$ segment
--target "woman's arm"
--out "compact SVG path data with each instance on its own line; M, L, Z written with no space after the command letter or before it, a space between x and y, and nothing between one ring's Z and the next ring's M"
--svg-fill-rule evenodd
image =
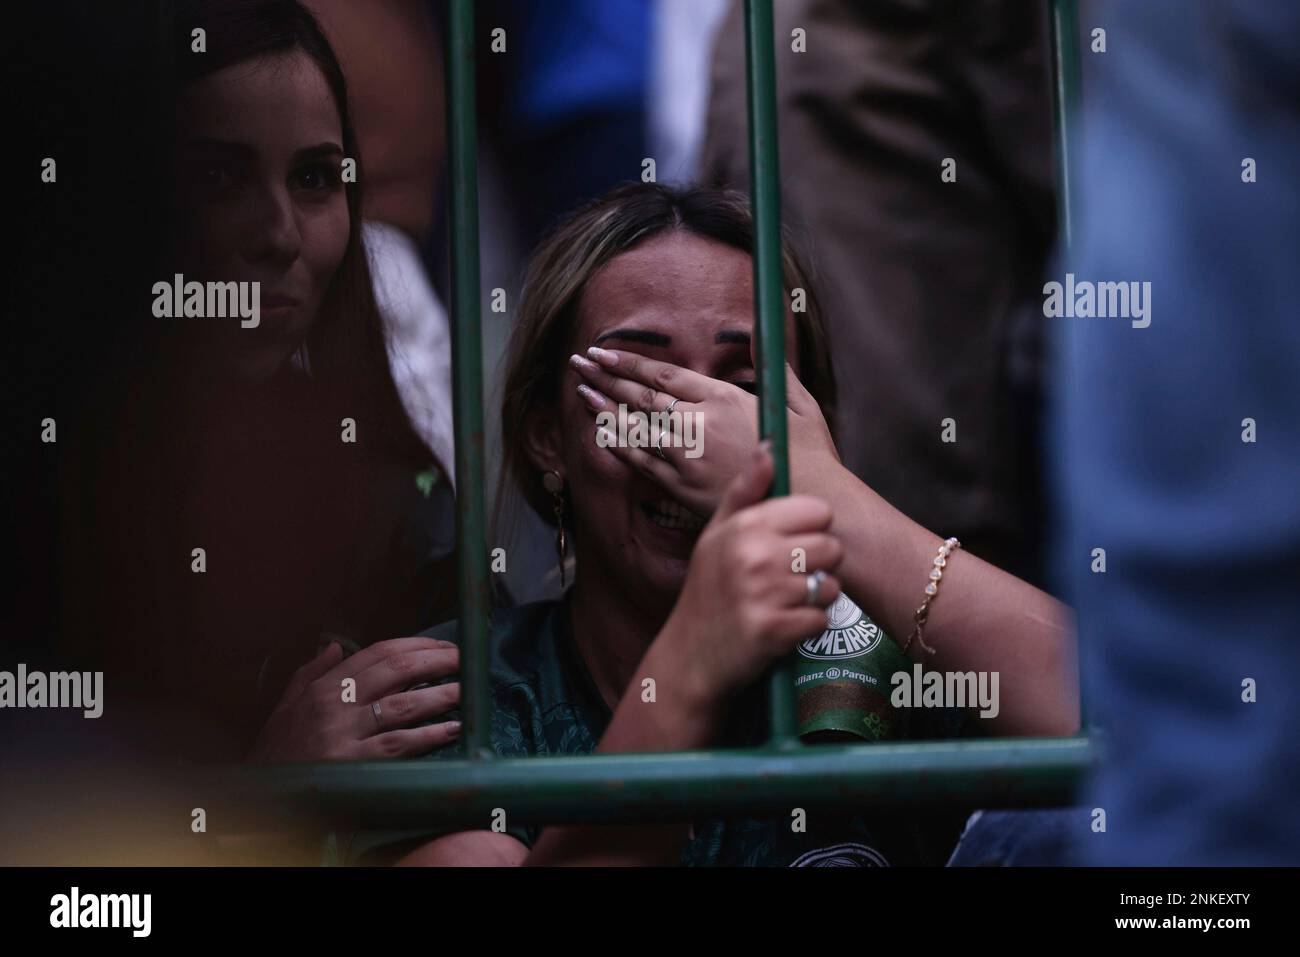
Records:
M960 549L949 556L938 593L930 605L924 636L936 653L925 658L929 667L945 671L998 672L1000 713L987 721L991 732L1019 735L1073 734L1079 727L1077 676L1069 609L1038 589ZM842 542L846 553L838 572L848 593L901 645L910 633L942 537L920 527L884 500L841 465L819 406L786 366L792 491L815 496L831 504L834 516L830 532ZM675 411L695 416L694 431L702 440L702 454L688 459L680 447L668 446L663 459L644 449L613 447L609 450L659 483L688 507L708 515L722 483L757 440L757 399L741 388L629 352L592 349L589 360L574 356L572 363L588 382L582 395L593 414L613 410L619 402L646 412L661 412L676 398ZM914 641L908 655L919 661L920 647Z
M914 640L908 656L940 671L999 672L999 713L987 721L990 731L1010 735L1070 735L1079 729L1079 699L1073 630L1069 608L1038 589L959 548L948 556L937 594L929 606L923 639L936 653L926 656ZM792 487L801 492L820 495L833 506L832 533L843 543L846 555L838 571L844 588L900 645L914 629L913 617L925 596L924 589L943 538L923 528L893 507L840 464L821 463L819 468L802 468L792 462Z
M523 863L529 848L511 835L489 831L476 830L453 833L436 838L422 845L398 861L395 866L437 866L444 867L467 866L485 867L500 866L517 866Z
M627 753L687 750L709 746L721 721L720 700L708 698L709 692L682 667L682 656L676 652L683 638L672 630L677 626L670 620L643 658L636 674L655 679L656 701L644 702L641 681L635 679L624 692L596 753ZM580 864L601 865L678 865L688 826L680 821L656 825L587 827L569 826L546 828L524 863L528 865Z
M676 865L687 833L686 824L672 823L652 826L558 826L545 828L531 851L512 836L488 831L463 832L436 838L408 855L397 864L433 866L601 865ZM718 721L716 710L706 701L696 700L696 690L674 660L665 660L678 641L667 625L646 653L637 674L656 678L656 702L644 703L639 679L627 687L597 748L597 753L623 753L686 750L708 745Z
M488 831L461 832L436 838L398 861L399 866L644 865L677 865L688 826L676 822L649 826L558 826L545 828L531 851L512 836ZM640 680L632 682L623 694L596 753L624 753L686 750L708 745L719 720L715 710L707 701L695 701L696 691L680 672L677 661L667 660L667 649L678 643L667 626L646 653L637 674L656 678L656 702L643 703Z

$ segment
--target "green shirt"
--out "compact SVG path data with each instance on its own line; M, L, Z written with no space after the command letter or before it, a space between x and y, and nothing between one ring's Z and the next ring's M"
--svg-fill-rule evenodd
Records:
M566 602L539 602L494 612L492 624L492 746L502 758L593 753L612 717L572 639ZM969 811L872 812L869 823L864 815L850 811L807 807L806 831L794 833L789 814L772 818L749 816L699 818L681 849L682 865L806 866L877 866L944 863ZM732 747L761 742L765 719L758 693L741 697L721 743ZM337 854L347 860L377 860L364 846L382 842L379 835L354 837L352 845ZM947 725L921 724L913 738L954 732L961 715L948 712L940 717ZM514 827L506 831L530 848L540 834L541 827ZM457 623L451 621L424 633L431 637L457 642ZM461 758L459 743L428 756L432 760ZM402 850L422 841L405 834Z

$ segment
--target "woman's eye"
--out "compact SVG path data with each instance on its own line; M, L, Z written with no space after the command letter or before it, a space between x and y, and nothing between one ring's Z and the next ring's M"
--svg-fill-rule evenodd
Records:
M304 168L296 172L293 178L294 187L310 192L318 192L332 189L338 183L340 178L338 172L331 166L323 164Z

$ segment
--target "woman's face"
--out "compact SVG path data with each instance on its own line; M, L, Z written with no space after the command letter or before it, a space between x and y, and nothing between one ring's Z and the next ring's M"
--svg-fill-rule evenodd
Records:
M305 53L289 52L236 64L195 81L184 90L178 104L176 169L178 229L178 269L187 281L260 282L260 325L243 329L238 319L176 319L201 325L204 344L215 348L215 359L245 377L259 381L273 376L304 340L346 251L350 217L341 178L342 134L340 116L323 73Z
M573 352L581 354L592 344L637 353L754 390L755 376L751 344L753 320L752 261L748 255L729 246L682 231L673 230L611 260L590 279L579 300ZM671 598L680 590L700 528L667 527L663 520L664 507L678 508L661 488L595 443L593 418L575 391L581 379L566 363L560 402L562 468L573 513L581 565L607 567L625 589ZM786 310L786 353L798 373L794 323ZM703 455L708 456L708 435L703 435Z

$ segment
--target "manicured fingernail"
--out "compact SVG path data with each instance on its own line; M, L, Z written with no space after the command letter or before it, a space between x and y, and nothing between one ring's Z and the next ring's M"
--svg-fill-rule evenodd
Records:
M578 393L586 400L590 403L596 406L603 406L605 403L605 399L600 393L584 384L577 386Z
M570 364L575 368L581 371L596 371L599 367L587 359L576 354L570 356Z
M615 366L618 362L618 358L617 354L594 346L588 348L587 353L589 357L607 366Z
M444 722L444 726L449 736L455 737L460 734L462 727L462 722L458 721Z

